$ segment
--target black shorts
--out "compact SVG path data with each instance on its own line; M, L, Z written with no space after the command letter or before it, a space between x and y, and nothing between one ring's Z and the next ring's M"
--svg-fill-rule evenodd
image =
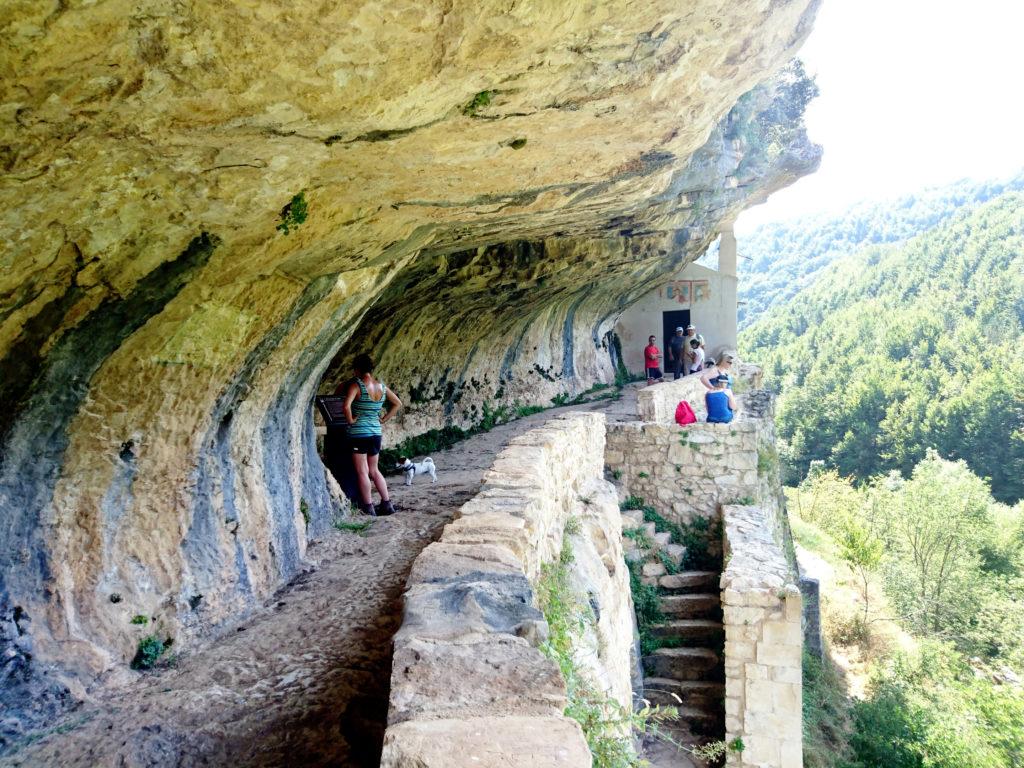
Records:
M647 368L646 370L648 379L656 379L663 378L663 375L659 367L654 367L652 368Z
M381 435L376 436L354 437L349 438L352 452L369 456L376 456L381 452L382 440Z

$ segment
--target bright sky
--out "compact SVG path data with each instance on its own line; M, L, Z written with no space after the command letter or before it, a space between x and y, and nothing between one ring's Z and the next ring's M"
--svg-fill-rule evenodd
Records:
M1024 166L1024 1L1009 0L824 0L813 30L800 54L810 73L815 75L822 94L808 108L806 120L811 138L825 147L820 171L773 195L767 204L746 211L736 224L740 234L762 223L823 211L841 210L857 200L895 195L967 177L981 179L1005 177Z

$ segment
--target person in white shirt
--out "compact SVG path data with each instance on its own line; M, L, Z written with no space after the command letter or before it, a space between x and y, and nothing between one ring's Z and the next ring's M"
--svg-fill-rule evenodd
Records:
M703 368L705 358L705 354L701 344L701 339L698 337L690 340L691 353L689 358L690 360L690 366L689 373L699 373Z

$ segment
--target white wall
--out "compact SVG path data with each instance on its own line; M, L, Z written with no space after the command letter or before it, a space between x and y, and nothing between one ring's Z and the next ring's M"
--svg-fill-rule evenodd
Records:
M616 324L616 332L621 340L624 363L630 372L643 373L643 349L647 344L648 335L656 335L659 348L666 357L662 335L662 312L690 309L691 321L706 340L706 352L711 356L716 356L725 350L736 350L736 336L737 277L691 263L678 272L667 277L664 282L623 312ZM667 365L663 359L662 369Z

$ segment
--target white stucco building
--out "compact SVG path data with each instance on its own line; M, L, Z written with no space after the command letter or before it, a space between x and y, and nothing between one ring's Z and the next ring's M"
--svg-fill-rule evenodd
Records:
M644 369L643 350L650 335L657 336L657 345L667 361L666 348L668 340L676 327L694 324L698 333L704 336L706 353L711 357L736 348L737 328L737 304L736 241L731 226L722 230L719 245L719 266L717 270L691 263L678 272L666 276L664 282L628 308L617 320L616 330L622 345L623 362L629 371L640 374ZM663 360L663 371L668 363Z

